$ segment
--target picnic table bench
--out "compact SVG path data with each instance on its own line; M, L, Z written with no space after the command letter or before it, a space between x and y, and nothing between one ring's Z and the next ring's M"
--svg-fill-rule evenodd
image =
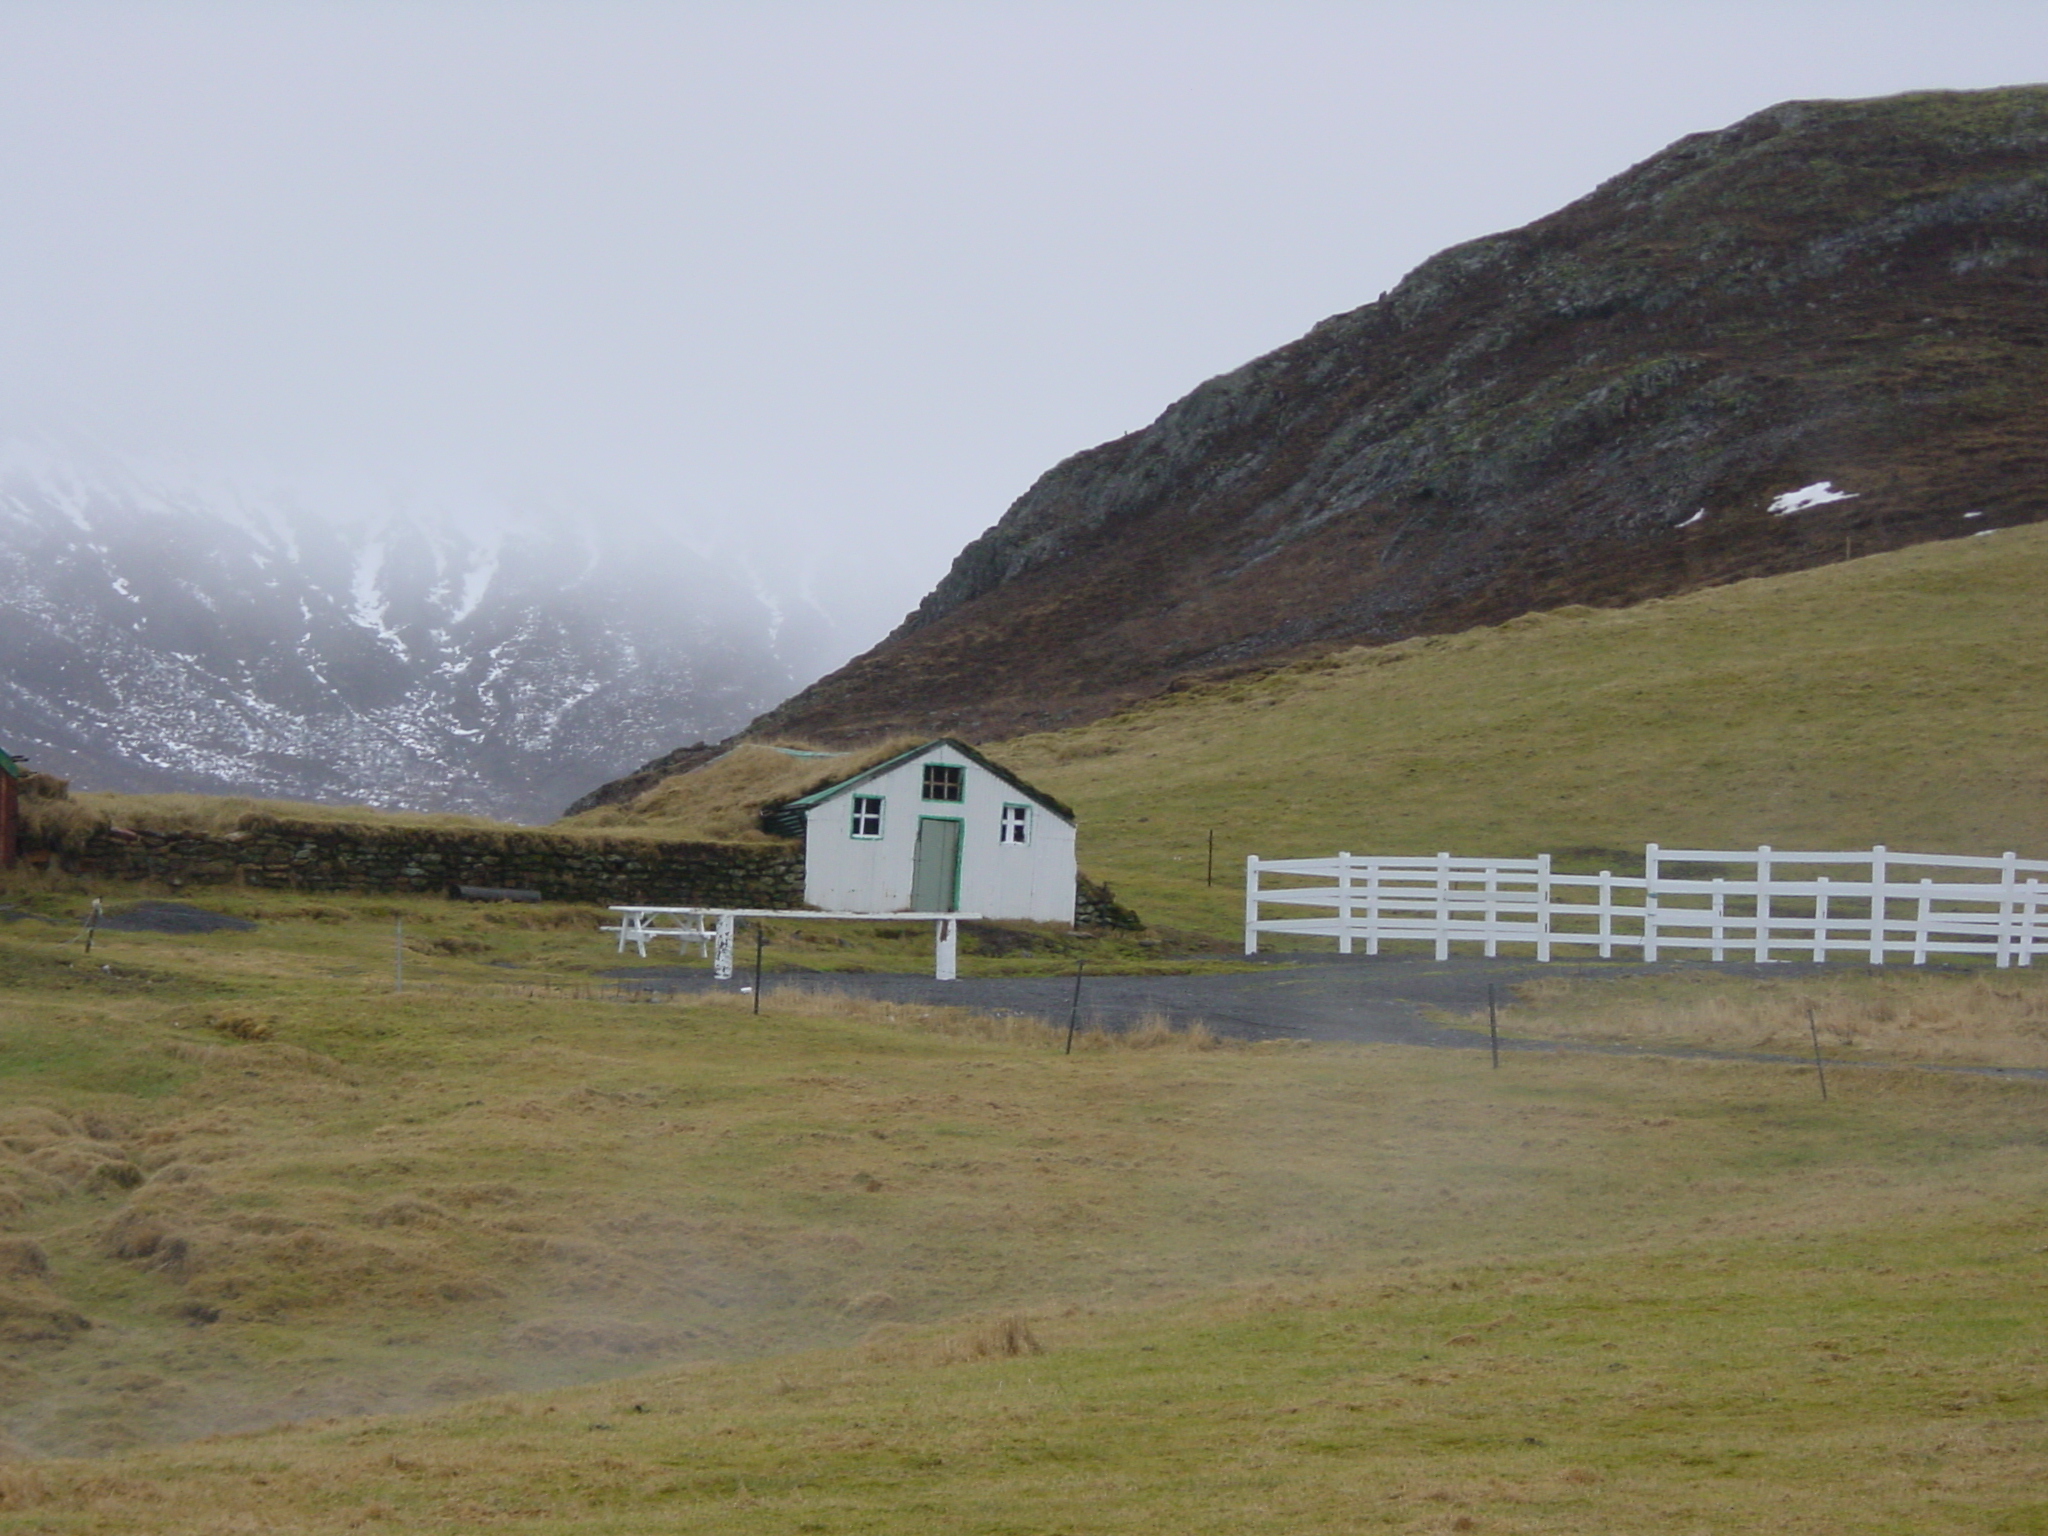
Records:
M644 959L649 943L665 938L677 939L679 947L695 944L700 956L710 947L715 979L729 980L733 972L733 937L737 919L792 921L930 922L935 925L935 980L957 980L957 926L960 921L977 919L980 914L955 912L897 912L879 913L627 905L608 908L621 915L618 923L602 925L600 932L617 933L617 949L621 954L630 943Z

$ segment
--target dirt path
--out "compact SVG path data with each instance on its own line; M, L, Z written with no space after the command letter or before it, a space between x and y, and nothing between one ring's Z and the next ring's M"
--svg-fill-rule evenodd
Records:
M1256 971L1219 974L1084 977L1079 1018L1083 1028L1125 1029L1147 1014L1162 1015L1181 1025L1202 1021L1218 1034L1246 1040L1291 1039L1394 1043L1459 1048L1485 1047L1485 1031L1448 1026L1441 1017L1483 1013L1491 985L1501 1005L1503 1031L1513 1034L1512 986L1523 979L1633 975L1676 967L1610 963L1540 965L1508 960L1299 956L1268 963ZM1038 1016L1063 1025L1074 1002L1072 976L965 979L947 983L915 975L783 972L764 977L764 997L781 987ZM750 980L744 973L720 985L702 967L635 968L607 972L612 978L658 990L738 989ZM1809 973L1818 967L1778 964L1769 968L1773 977ZM1547 1043L1504 1041L1503 1049L1553 1048ZM1756 974L1754 966L1724 965L1715 969L1732 974Z
M1755 964L1686 962L1645 966L1638 963L1535 964L1523 961L1317 955L1274 959L1255 971L1221 974L1085 977L1078 1014L1082 1028L1122 1029L1153 1013L1184 1026L1200 1021L1220 1035L1251 1041L1291 1039L1402 1044L1485 1051L1489 1043L1483 1021L1489 985L1501 1004L1502 1051L1559 1051L1810 1064L1800 1055L1518 1038L1510 987L1528 978L1614 978L1687 969L1777 979L1849 969L1804 963ZM764 998L783 986L918 1004L961 1006L997 1013L1034 1015L1063 1027L1074 1001L1072 976L963 979L945 984L926 976L780 971L764 977ZM745 973L718 984L702 966L623 968L605 973L628 986L663 991L738 990L751 980ZM1934 1071L2048 1080L2048 1070L1911 1063ZM1877 1061L1830 1061L1829 1069L1896 1065ZM1478 1027L1448 1025L1443 1018L1476 1016Z

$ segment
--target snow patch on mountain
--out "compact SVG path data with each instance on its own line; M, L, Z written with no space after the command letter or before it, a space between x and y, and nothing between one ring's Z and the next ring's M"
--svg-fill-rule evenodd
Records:
M682 739L716 738L736 728L832 658L838 641L810 603L787 604L761 577L643 527L616 538L582 520L552 520L456 495L445 504L330 486L257 488L124 466L90 470L30 445L0 444L0 630L8 639L0 681L0 742L88 788L224 792L478 812L526 821L549 820L572 798Z

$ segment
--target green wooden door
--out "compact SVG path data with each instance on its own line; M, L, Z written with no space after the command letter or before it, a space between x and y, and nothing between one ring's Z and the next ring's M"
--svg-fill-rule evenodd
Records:
M919 821L914 856L911 910L921 912L957 911L963 822L958 819L923 817Z

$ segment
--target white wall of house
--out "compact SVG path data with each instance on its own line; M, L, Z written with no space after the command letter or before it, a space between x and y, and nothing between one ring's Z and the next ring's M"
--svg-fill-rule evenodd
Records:
M953 908L991 918L1073 923L1076 897L1075 828L1063 817L942 744L813 806L806 814L806 901L826 911L911 911L915 852L920 818L952 819L961 823L958 899ZM962 798L956 803L923 799L925 765L944 764L962 768ZM881 799L880 836L855 835L855 801ZM1004 807L1025 808L1025 842L1001 841Z

